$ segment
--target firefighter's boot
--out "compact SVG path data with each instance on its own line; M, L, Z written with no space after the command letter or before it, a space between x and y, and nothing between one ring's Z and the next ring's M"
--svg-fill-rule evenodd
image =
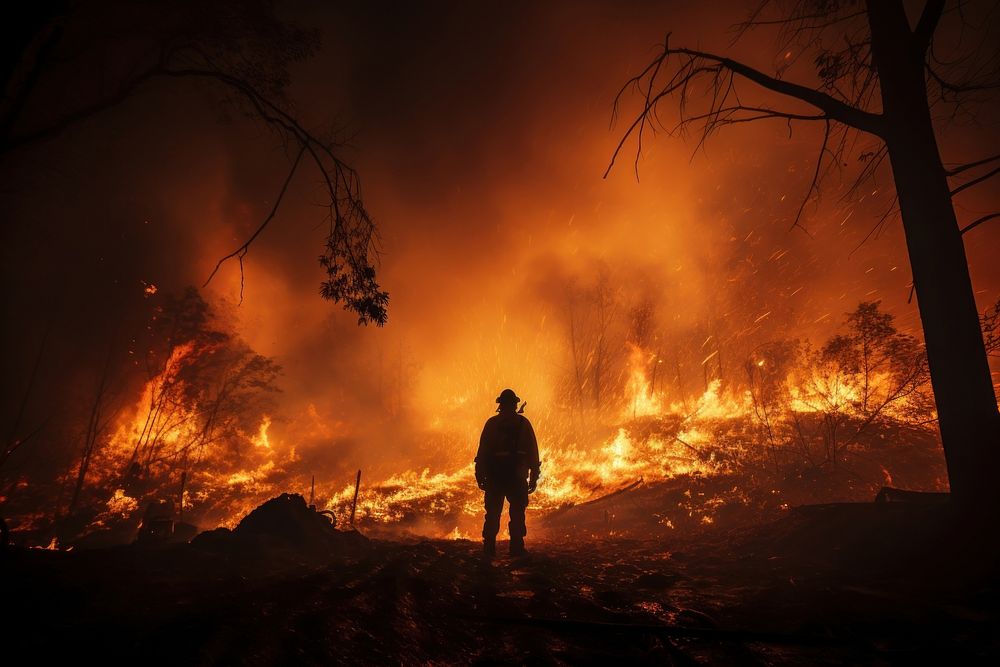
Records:
M523 538L518 538L512 537L510 543L509 550L510 556L523 556L527 554L525 547Z

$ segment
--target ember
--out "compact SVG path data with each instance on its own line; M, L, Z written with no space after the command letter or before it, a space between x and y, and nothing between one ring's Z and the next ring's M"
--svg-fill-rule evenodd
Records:
M999 510L1000 281L996 101L1000 99L1000 12L984 0L708 3L467 3L106 2L35 3L5 21L7 54L0 111L4 275L0 473L0 556L12 555L15 598L39 600L27 645L51 647L53 626L78 653L49 661L154 663L167 636L186 646L174 662L266 663L784 663L784 654L752 646L863 640L830 660L878 664L911 655L945 664L986 659L985 638L966 654L900 647L857 615L834 629L841 584L875 592L874 626L899 617L903 586L886 583L904 544L928 559L906 563L913 580L941 579L987 592L992 542L979 534ZM943 637L989 636L995 610L960 593L927 605L927 613L991 620ZM88 631L101 623L117 632L121 654L84 655ZM494 645L527 636L525 651L425 647L480 636ZM860 559L868 543L881 564L817 562L819 549ZM749 627L759 605L768 627ZM818 651L786 661L823 662Z

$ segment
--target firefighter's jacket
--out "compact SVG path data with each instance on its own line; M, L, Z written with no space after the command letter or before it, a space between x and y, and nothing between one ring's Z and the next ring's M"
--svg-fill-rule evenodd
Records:
M522 415L512 411L504 411L487 420L482 433L476 459L476 475L478 479L487 479L499 477L525 479L530 473L534 479L538 477L540 466L539 454L536 437L529 420Z

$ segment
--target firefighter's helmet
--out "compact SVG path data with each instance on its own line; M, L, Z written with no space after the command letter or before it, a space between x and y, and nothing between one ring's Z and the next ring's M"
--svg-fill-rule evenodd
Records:
M504 389L496 399L496 403L503 405L515 405L521 401L521 400L512 389Z

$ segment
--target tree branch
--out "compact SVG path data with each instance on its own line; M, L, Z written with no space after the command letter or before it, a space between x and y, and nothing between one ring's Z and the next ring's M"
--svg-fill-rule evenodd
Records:
M208 286L222 265L227 261L234 258L238 258L240 269L240 299L238 303L242 304L244 288L243 260L249 250L250 245L268 225L275 216L303 155L307 146L303 143L279 192L271 210L264 220L247 240L235 250L219 260L205 282L202 287Z
M978 226L992 219L1000 217L1000 212L995 212L983 216L977 219L960 230L960 234L964 234Z
M378 284L372 258L377 256L377 236L374 223L361 201L359 176L356 171L336 155L331 144L320 140L302 126L294 117L262 94L246 81L220 71L190 68L186 69L165 69L164 74L177 77L200 77L219 82L240 94L252 107L256 116L299 144L310 157L321 175L328 192L331 227L327 237L325 251L319 262L327 273L327 280L321 283L321 297L340 303L359 315L359 325L374 322L381 327L386 321L389 295ZM324 157L333 165L327 166Z
M925 69L933 81L937 83L940 89L942 100L955 99L959 94L980 91L1000 89L1000 82L996 81L982 80L976 82L973 78L966 82L956 83L947 80L941 75L927 62ZM952 98L947 97L946 93L952 93Z
M978 184L986 180L999 173L1000 173L1000 167L996 167L985 174L967 182L957 187L949 193L953 197L961 192Z
M706 52L682 48L666 50L666 54L680 54L695 58L699 58L718 63L727 69L771 91L803 101L821 110L832 119L854 128L880 136L883 132L883 117L854 107L818 90L772 77L741 62Z
M824 156L826 152L830 136L830 121L826 120L824 135L817 160L816 167L810 184L797 212L796 216L789 231L794 228L798 227L811 236L808 231L800 223L804 209L812 194L817 188Z
M627 91L634 88L643 95L643 107L620 138L604 175L608 176L628 140L635 135L637 142L636 161L640 156L645 131L652 122L657 121L657 105L667 95L678 94L681 119L669 132L684 130L693 122L704 121L704 129L695 151L699 150L711 134L721 126L779 117L788 121L838 121L844 125L880 136L884 133L883 116L865 111L821 91L778 79L737 61L710 53L683 48L670 48L668 34L659 55L640 72L622 86L615 98L612 122L617 118L621 100ZM798 113L742 104L734 85L737 75L770 91L805 102L821 110L820 114ZM690 86L704 74L710 78L711 96L706 114L687 115L686 110ZM678 68L671 74L662 74L663 82L656 81L673 55L679 56Z
M1000 160L1000 154L998 154L993 156L973 162L960 165L952 169L946 171L946 175L950 177L957 175L967 170L972 169L997 160Z

